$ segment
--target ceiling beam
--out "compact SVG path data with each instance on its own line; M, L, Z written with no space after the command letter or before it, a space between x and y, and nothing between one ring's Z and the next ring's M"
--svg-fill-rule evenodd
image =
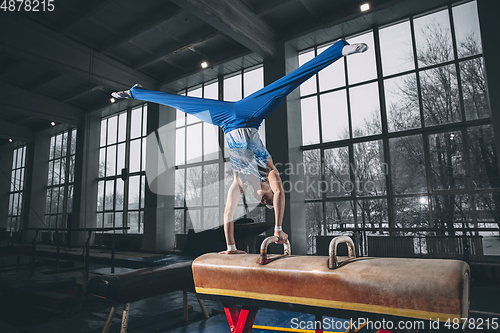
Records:
M40 94L26 90L8 83L0 81L0 91L2 91L2 99L0 99L0 113L12 113L35 117L52 121L60 122L77 125L81 123L83 118L84 110L61 102Z
M83 10L82 14L76 18L70 18L70 21L68 22L59 29L59 33L63 34L67 34L71 30L77 26L86 19L90 18L94 15L102 10L109 5L115 1L113 0L101 0L94 6L92 6L93 2L92 1L84 2L82 3L87 3L88 7Z
M54 72L52 72L46 76L42 79L36 82L30 87L29 91L35 91L42 88L43 87L58 79L58 78L62 76L62 74Z
M177 53L213 38L219 35L219 33L211 31L202 35L193 36L186 40L186 42L182 44L180 43L175 43L167 46L154 53L153 55L145 57L136 63L132 66L134 70L140 70L143 68L165 59L169 56Z
M272 0L268 1L265 1L254 9L257 16L261 17L278 10L282 8L286 7L299 1L300 0Z
M77 90L74 91L61 99L60 101L64 103L67 103L75 99L86 96L91 93L97 90L103 90L103 87L99 85L91 85L93 86L88 86L84 88Z
M145 32L166 21L182 12L183 10L174 5L170 5L165 8L156 14L151 16L148 20L140 23L132 25L123 31L121 35L115 38L104 43L104 47L100 51L101 53L105 53L127 42Z
M0 123L0 138L9 139L9 138L15 141L21 141L28 142L33 141L35 136L34 132L31 128L21 125L2 120Z
M274 58L276 50L276 41L277 37L270 27L238 0L170 0L211 26L235 40L242 45L265 58Z
M322 16L322 13L321 13L314 9L313 0L300 0L300 2L309 13L317 20Z
M91 49L61 35L34 22L15 15L9 15L8 17L0 21L0 31L12 31L8 34L0 34L0 47L4 54L15 59L19 59L41 65L49 70L73 77L97 85L101 85L113 90L120 90L128 88L139 81L147 89L155 89L157 85L156 80L104 55L98 54Z

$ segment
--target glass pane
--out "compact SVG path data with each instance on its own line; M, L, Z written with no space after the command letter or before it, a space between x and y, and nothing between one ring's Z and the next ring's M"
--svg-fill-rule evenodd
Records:
M211 164L203 166L203 186L204 190L203 197L203 205L219 205L219 164Z
M482 58L465 61L460 63L460 73L462 89L465 111L466 119L471 120L490 117L490 112L487 99L487 90Z
M491 125L484 126L470 127L467 132L468 138L472 181L475 189L483 189L500 188L500 178L498 168L494 167L497 163L496 145L495 144L494 133Z
M116 180L115 203L116 204L115 209L118 210L123 210L124 198L124 182L121 178L117 178Z
M429 135L429 148L431 164L433 189L448 190L453 189L466 188L465 158L462 135L460 131Z
M100 178L105 177L106 169L106 148L102 148L100 149L99 158L99 176Z
M116 143L117 135L117 120L118 116L114 116L110 118L108 118L108 122L107 141L107 145Z
M114 181L112 180L108 181L106 181L105 192L105 210L112 210L114 209L113 205L114 197Z
M131 139L133 139L141 136L142 122L142 106L133 109L131 113L131 131L130 135Z
M306 199L312 199L321 198L321 191L322 193L321 184L321 158L319 149L303 151L304 170L305 188L305 195Z
M144 209L145 205L145 193L146 179L145 175L141 175L140 193L140 208L143 209Z
M348 115L346 91L344 89L339 91L333 92L320 95L321 117L323 142L326 142L347 139L350 137L349 130Z
M147 144L147 140L148 139L145 138L141 139L142 145L142 152L141 167L141 171L145 171L146 167L146 162Z
M219 155L219 143L218 145L219 137L218 139L219 133L219 129L217 126L206 123L203 124L203 132L204 140L203 138L204 156L204 161L210 160L217 159Z
M384 161L384 152L382 140L358 143L353 145L354 153L354 170L353 170L355 181L356 192L358 196L386 195L386 184L387 166Z
M121 113L119 116L118 125L118 142L120 142L125 141L126 137L126 127L127 117L127 113Z
M244 97L246 97L264 87L263 67L261 67L244 73L243 77L244 81Z
M74 188L71 184L69 187L68 185L68 191L67 208L67 213L72 213L73 200Z
M353 133L353 137L360 137L369 135L380 134L381 132L380 106L378 88L377 82L349 89L350 99L351 114Z
M389 228L388 217L388 208L386 199L374 199L372 200L358 200L356 204L357 204L357 223L359 227L384 228Z
M49 160L52 160L54 157L55 142L55 138L53 135L51 138L49 153ZM13 163L12 167L13 169L16 168L17 156L17 155L20 150L16 149L13 153Z
M75 166L75 157L74 155L70 157L69 175L69 182L74 182Z
M202 192L202 167L200 166L198 167L188 168L186 172L186 204L188 207L197 206L201 206L202 204L201 198Z
M52 189L50 188L48 188L46 194L46 203L45 212L46 214L50 214L51 203L52 193ZM11 194L10 198L9 209L9 214L7 215L12 215L11 208L13 196Z
M204 98L218 100L218 82L217 82L206 85L205 84L204 91Z
M367 44L369 49L365 52L361 54L357 54L351 55L347 57L348 71L348 80L349 84L352 84L376 78L376 73L375 50L374 45L373 32L369 32L360 36L348 39L349 44L359 43L363 43Z
M477 9L477 5L475 1L473 1L465 4L453 7L453 17L457 47L459 58L482 53L480 30Z
M311 77L311 78L304 82L299 86L300 92L300 96L303 96L315 93L317 92L316 83L316 75L315 75ZM314 49L310 51L300 54L299 54L298 58L299 62L299 66L301 66L307 62L315 57Z
M65 157L67 154L67 148L68 140L67 142L68 136L68 132L63 132L62 135L61 153L61 157Z
M414 69L414 60L410 25L409 21L407 21L381 29L379 33L383 73L385 76L389 75Z
M53 161L51 161L49 162L48 173L48 180L47 185L50 186L52 185L53 181L53 171L54 165ZM11 190L12 192L12 189Z
M184 210L182 209L176 209L175 212L175 234L184 234ZM178 247L178 244L176 244L176 247Z
M349 151L348 147L342 147L340 148L328 149L324 151L325 169L325 178L327 189L326 193L327 197L349 196L354 189L354 185L350 179L349 156Z
M114 226L114 214L112 213L105 213L104 216L104 225L102 226L109 228ZM109 233L109 232L110 231L106 232Z
M143 113L142 130L142 136L146 136L148 134L147 130L147 126L148 112L147 104L144 104L143 107Z
M128 233L137 233L139 229L139 212L129 212L128 217L128 227L130 227L130 230L129 228Z
M122 169L125 168L125 150L126 146L125 143L120 143L117 148L118 150L117 169L117 173L120 174ZM136 158L132 156L131 155L131 160Z
M112 145L114 146L110 146L107 148L106 163L106 176L111 176L116 175L116 145Z
M429 209L429 200L427 196L420 196L422 197L395 198L396 222L396 227L399 228L428 227L429 227L430 216Z
M320 203L306 203L305 206L306 235L307 235L307 254L312 254L316 253L315 236L321 235L325 227L324 223L323 214L323 205L320 201Z
M74 155L75 153L76 155L76 150L77 134L77 130L75 129L72 130L71 139L71 147L70 154Z
M390 132L394 132L399 131L417 128L421 128L421 122L418 95L417 92L417 83L415 74L409 74L384 81L385 98L386 104L388 127Z
M98 213L96 219L96 227L103 227L103 215L102 213Z
M60 159L58 159L54 161L54 169L53 184L60 184L61 172L61 170ZM18 182L18 177L16 174L16 178L17 180L16 184L18 187L19 180Z
M326 231L328 235L336 232L336 229L341 228L355 228L354 213L354 205L353 201L336 201L334 202L325 202ZM343 231L338 231L343 234Z
M194 163L202 161L202 124L201 123L187 127L187 163Z
M63 213L64 209L64 199L65 191L64 187L60 187L59 190L59 194L58 201L59 199L58 208L58 212L59 214Z
M130 210L138 210L139 208L140 184L140 176L132 176L134 177L129 177L129 188L128 209Z
M21 158L22 156L22 161L20 167L25 167L26 165L26 146L23 147L19 149L22 151Z
M59 187L55 187L52 191L51 208L51 213L57 213L58 209L59 197ZM14 211L15 215L17 215L16 213L18 212ZM14 208L16 208L15 206Z
M470 199L469 195L458 194L454 195L431 196L433 215L433 219L434 227L452 229L456 227L468 227L468 223L472 220L471 215L472 213Z
M193 229L195 232L202 231L200 219L200 210L198 210L188 209L186 215L186 227L189 231L189 229Z
M218 207L215 207L211 208L204 208L204 212L202 222L202 228L205 229L209 229L219 227L220 223L219 222L219 209Z
M201 87L194 90L189 91L187 95L187 96L192 97L202 98L202 89ZM191 124L195 123L200 122L200 119L190 114L187 114L186 123L187 124Z
M99 181L98 184L98 192L97 207L97 211L103 211L104 197L104 181Z
M390 158L391 162L392 184L394 193L399 194L404 194L427 193L427 187L425 161L422 135L408 136L390 139L389 140Z
M345 86L345 71L344 58L342 57L334 63L336 64L328 66L319 72L319 88L320 92L340 87ZM318 47L317 51L318 55L320 54L331 45Z
M224 80L224 101L237 101L241 99L242 99L241 74L225 79Z
M422 95L422 102L425 120L425 125L434 125L451 123L461 121L458 87L455 66L449 65L420 72L420 83Z
M186 115L185 113L179 110L176 110L176 127L184 126L185 125L185 121Z
M139 139L130 142L130 161L129 159L130 171L131 173L140 171L141 165L141 140Z
M23 166L23 168L18 171L20 171L19 182L19 189L21 192L24 188L24 175L25 169Z
M477 220L479 228L483 227L488 228L498 228L498 221L500 221L500 193L496 192L492 193L481 193L475 195L476 213ZM493 232L489 234L494 235L498 237L498 232Z
M184 193L185 169L178 169L176 170L175 171L175 207L183 207L184 205L184 201L185 195Z
M115 215L115 223L114 227L123 227L123 212L116 212ZM116 233L122 233L122 231L113 231ZM136 229L134 230L137 230L137 226Z
M301 109L302 131L302 141L303 145L315 144L320 142L319 133L319 125L318 112L317 97L313 96L305 99L301 99Z
M107 119L103 119L102 121L101 119L101 126L100 131L101 129L100 138L100 145L101 147L106 145L106 141L107 125ZM51 147L53 146L51 142Z
M445 10L421 17L414 20L414 26L418 63L419 67L424 67L445 62L453 59L453 52L450 25L448 12L445 8Z
M176 158L176 165L181 165L185 163L185 128L181 128L176 130L176 146L175 150Z
M60 134L56 136L56 140L55 153L54 158L59 158L61 157L62 147L62 134ZM19 166L21 163L21 157L22 157L19 153L18 155L18 160L17 165Z

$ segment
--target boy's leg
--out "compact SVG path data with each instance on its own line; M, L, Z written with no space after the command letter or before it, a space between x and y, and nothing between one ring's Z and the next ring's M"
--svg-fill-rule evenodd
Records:
M234 103L179 95L171 94L164 92L144 89L138 85L134 85L130 90L117 92L113 93L112 96L116 98L132 98L148 102L169 106L195 116L205 122L219 126L223 121L226 115L231 113Z
M251 120L260 122L272 113L286 97L289 94L301 84L320 71L342 57L342 56L366 51L367 47L366 44L358 44L350 45L344 40L339 40L316 57L301 66L292 72L274 82L251 95L236 103L236 111L246 115L249 110L253 110Z

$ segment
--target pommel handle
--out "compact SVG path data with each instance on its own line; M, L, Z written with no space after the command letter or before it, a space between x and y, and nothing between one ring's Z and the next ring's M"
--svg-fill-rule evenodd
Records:
M341 243L346 243L348 247L348 260L356 258L355 249L354 244L351 238L347 236L338 236L333 239L330 243L329 248L329 258L328 265L329 269L333 269L338 267L342 264L338 261L337 252L337 245Z
M269 236L263 240L260 250L260 259L259 264L263 265L267 263L268 262L267 255L267 248L269 244L270 243L278 241L279 238L275 236ZM291 255L291 246L289 241L288 240L283 244L284 246L284 255Z

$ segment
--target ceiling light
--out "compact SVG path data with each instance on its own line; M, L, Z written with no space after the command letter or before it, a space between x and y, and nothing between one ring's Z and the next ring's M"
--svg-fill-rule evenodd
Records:
M13 141L10 137L8 140L11 144Z
M360 6L361 11L366 11L370 9L370 7L368 3L366 3Z
M422 204L426 204L427 202L427 198L425 197L421 197L420 200L421 205Z
M207 68L208 67L208 63L206 62L202 62L201 65L202 68Z
M49 124L51 124L51 126L55 126L57 124L53 121Z
M110 98L111 103L115 103L116 99L115 101L115 98L111 97L113 98Z

